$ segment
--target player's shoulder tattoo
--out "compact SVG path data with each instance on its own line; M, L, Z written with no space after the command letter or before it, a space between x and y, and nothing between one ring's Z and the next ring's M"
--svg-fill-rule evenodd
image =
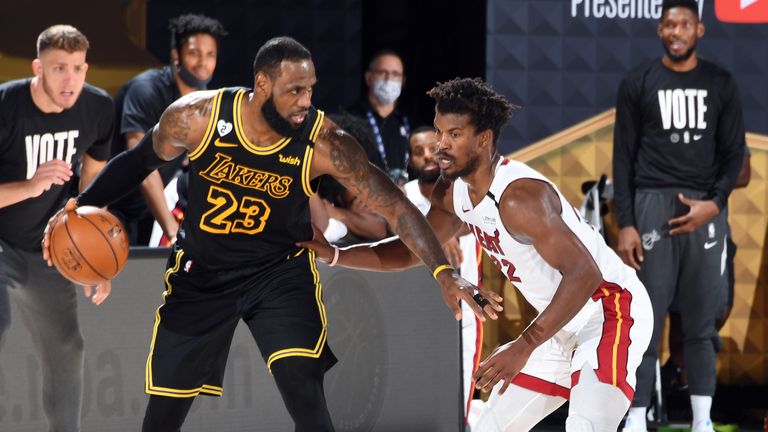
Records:
M213 108L214 94L198 95L194 93L183 97L169 106L164 113L161 119L160 125L161 133L176 142L188 144L198 144L200 132L203 132L209 120L209 117Z

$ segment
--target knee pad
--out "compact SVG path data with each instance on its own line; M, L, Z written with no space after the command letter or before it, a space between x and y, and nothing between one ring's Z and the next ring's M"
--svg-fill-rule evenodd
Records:
M595 432L594 426L590 420L582 416L572 414L567 417L565 426L567 432Z

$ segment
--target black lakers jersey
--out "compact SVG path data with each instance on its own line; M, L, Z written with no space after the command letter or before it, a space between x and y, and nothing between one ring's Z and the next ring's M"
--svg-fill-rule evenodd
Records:
M292 136L283 137L268 147L257 147L248 140L243 131L241 107L250 90L242 88L225 88L216 94L206 133L198 148L189 153L190 164L189 175L188 203L183 224L184 235L180 243L185 252L199 265L207 269L223 269L241 266L261 266L273 264L299 252L295 242L311 239L312 234L308 197L316 191L310 183L309 174L315 141L323 123L324 113L312 107L303 124Z

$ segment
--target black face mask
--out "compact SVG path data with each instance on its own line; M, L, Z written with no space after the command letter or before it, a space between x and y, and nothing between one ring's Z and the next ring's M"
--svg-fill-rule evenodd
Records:
M281 135L288 137L293 135L298 130L301 125L294 127L289 121L282 117L277 110L272 96L270 96L264 103L261 108L262 114L271 128Z
M199 90L203 90L207 89L207 84L211 81L212 77L204 80L199 79L192 74L189 70L185 68L183 64L179 62L176 69L179 76L184 84L195 89Z

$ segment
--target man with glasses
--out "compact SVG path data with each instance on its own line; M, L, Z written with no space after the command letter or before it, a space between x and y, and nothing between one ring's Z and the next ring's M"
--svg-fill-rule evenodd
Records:
M401 186L408 180L407 167L410 129L408 119L396 109L396 103L400 95L405 78L403 62L397 53L391 50L383 50L374 55L364 76L368 92L366 96L350 109L350 113L363 118L369 123L375 139L375 149L366 149L371 162L386 172L394 182Z

